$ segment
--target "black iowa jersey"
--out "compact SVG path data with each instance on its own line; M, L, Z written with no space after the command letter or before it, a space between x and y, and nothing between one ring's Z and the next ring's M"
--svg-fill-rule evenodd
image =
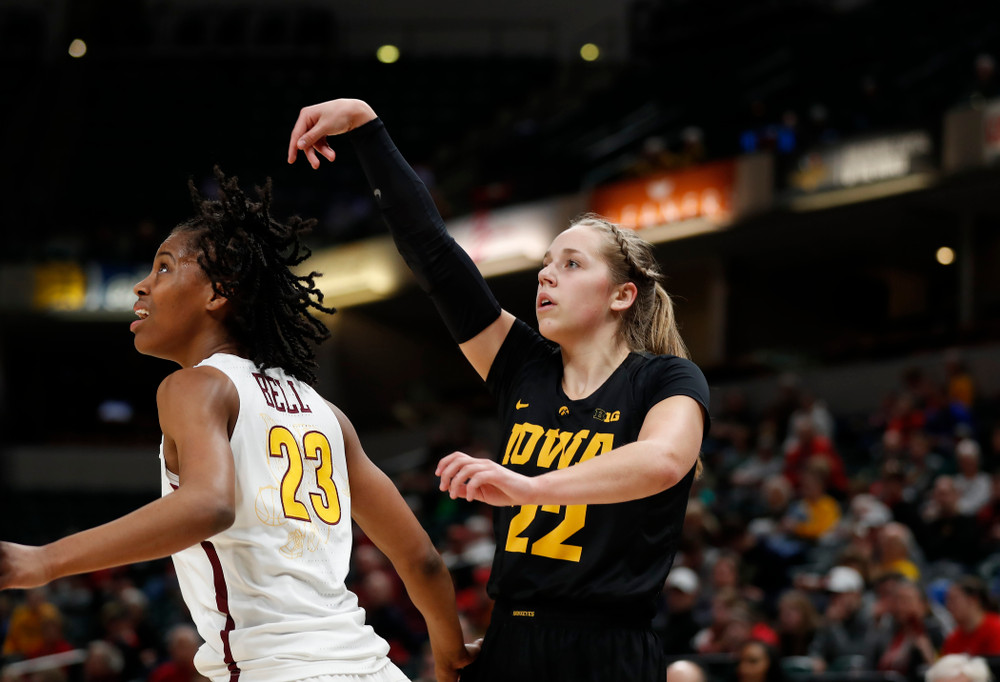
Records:
M527 505L494 509L494 525L497 547L488 588L491 597L519 603L585 601L592 606L651 602L661 590L674 558L694 474L693 468L676 486L650 497L623 503L582 505ZM600 388L582 400L568 400L562 389L562 362L560 350L519 319L504 341L490 369L486 384L498 401L501 428L500 463L519 473L532 476L583 462L636 439L648 411L661 400L676 395L690 396L707 409L709 397L706 378L694 363L678 357L631 353Z

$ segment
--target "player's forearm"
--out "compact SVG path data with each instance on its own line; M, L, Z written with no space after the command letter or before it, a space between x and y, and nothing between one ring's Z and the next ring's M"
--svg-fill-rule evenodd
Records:
M380 120L374 120L348 133L372 188L374 196L399 252L423 290L430 295L453 338L460 344L472 339L500 316L501 309L474 262L449 234L428 190L395 146Z
M553 471L534 478L532 497L526 504L599 504L623 502L651 496L674 486L689 473L697 458L697 453L674 453L656 442L640 441L622 446L600 456L564 469Z
M65 576L165 557L204 540L229 527L233 521L233 507L211 495L186 494L180 489L170 495L156 500L114 521L66 537L42 547L42 558L46 565L50 580Z
M405 561L393 564L403 581L411 600L423 616L432 640L436 646L464 648L463 634L458 620L453 581L449 571L438 553L427 538L425 550Z

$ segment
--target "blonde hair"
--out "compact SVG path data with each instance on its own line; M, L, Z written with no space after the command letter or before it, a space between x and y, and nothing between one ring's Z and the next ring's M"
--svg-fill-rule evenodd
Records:
M662 285L663 276L650 243L638 236L635 231L623 228L594 213L586 213L576 218L570 227L585 226L606 235L601 253L609 269L613 283L617 285L632 282L637 288L637 299L622 315L621 331L630 350L658 354L669 354L689 359L688 350L680 334L675 315L673 300ZM695 464L695 480L702 478L704 466L700 454Z
M653 252L652 245L641 238L634 231L620 227L596 214L588 213L577 218L571 225L588 227L603 233L606 237L601 253L611 272L612 281L617 285L632 282L637 288L636 301L623 313L621 331L630 350L650 352L656 354L670 354L689 359L688 351L681 337L675 316L673 300L662 285L663 277Z

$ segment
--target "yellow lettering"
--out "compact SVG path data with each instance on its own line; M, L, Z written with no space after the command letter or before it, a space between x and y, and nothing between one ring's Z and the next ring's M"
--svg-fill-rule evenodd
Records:
M598 455L605 453L613 448L613 444L614 434L602 433L597 433L591 440L579 461L584 462Z
M549 468L555 458L561 454L572 437L572 432L562 431L555 429L550 429L545 433L546 438L542 445L541 451L538 458L538 466L542 468Z
M511 454L510 463L516 465L521 465L527 463L531 458L535 450L537 444L544 432L541 426L525 423L523 426L523 432L529 435L527 442L521 449L521 439L519 439L518 446L519 450Z
M516 451L520 447L520 443L524 435L524 424L515 424L512 430L508 440L502 464L507 465L510 460L512 450Z
M583 440L590 435L590 431L585 429L576 433L568 447L565 450L560 458L557 469L563 469L571 465L573 459Z

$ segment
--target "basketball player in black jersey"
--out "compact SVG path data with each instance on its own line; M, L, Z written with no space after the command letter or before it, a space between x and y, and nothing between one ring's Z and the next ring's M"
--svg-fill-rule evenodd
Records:
M357 100L335 100L303 109L289 139L289 163L302 151L314 168L335 156L326 137L345 133L355 148L398 249L436 305L459 347L498 401L503 438L496 462L455 452L441 460L437 469L444 492L496 506L493 525L498 545L487 591L497 601L479 659L462 673L462 680L615 681L662 681L666 671L659 640L650 627L653 604L671 567L708 417L708 386L702 373L688 358L674 321L672 303L664 288L650 245L637 236L595 216L585 216L553 240L539 270L536 305L538 332L500 308L472 261L450 237L426 189L396 149L371 107Z

